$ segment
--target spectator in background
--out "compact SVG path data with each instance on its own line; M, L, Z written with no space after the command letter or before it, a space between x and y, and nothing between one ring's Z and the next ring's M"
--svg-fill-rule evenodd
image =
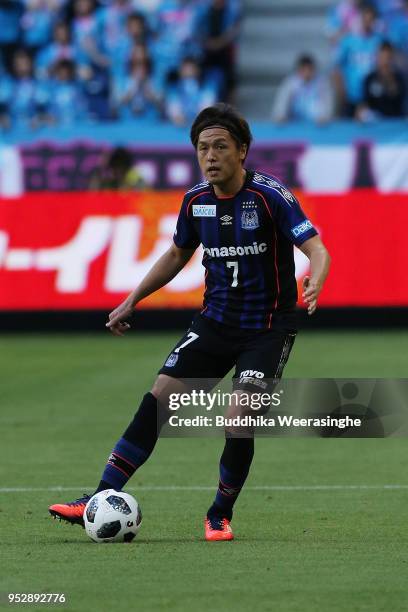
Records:
M143 14L135 12L132 12L128 17L126 25L127 31L127 35L132 45L135 44L141 44L148 45L150 37L150 31L146 20Z
M75 65L70 59L61 59L55 65L52 72L53 78L49 84L48 95L47 112L49 120L60 125L72 125L77 121L84 117L86 108L79 84L75 76Z
M376 32L376 13L371 5L364 5L361 9L361 33L348 33L340 42L336 52L335 63L336 67L333 74L340 114L347 117L354 117L358 105L362 100L364 79L374 67L378 49L382 41L382 36Z
M72 26L73 42L80 69L85 66L93 65L102 67L106 67L109 62L107 56L103 53L102 36L101 26L95 12L95 4L94 0L74 0L74 17L72 21Z
M20 44L20 22L24 9L23 3L18 0L3 0L0 4L0 47L2 51L3 59L7 71L11 72L12 70L13 57Z
M53 42L40 51L36 58L36 75L40 78L44 79L50 76L52 67L60 60L64 59L76 62L76 56L75 49L71 42L71 35L68 22L57 22L54 27L53 36Z
M82 66L79 72L79 81L84 102L84 106L86 118L92 121L105 121L112 118L110 102L110 77L108 68L93 64L89 64L86 66Z
M148 56L139 56L134 52L130 65L130 73L122 78L116 80L113 96L113 104L116 116L123 119L133 117L157 118L160 113L160 100L159 96L156 92L151 77L151 63Z
M207 106L212 106L217 100L217 90L215 82L209 79L203 78L202 71L199 65L195 59L187 57L183 60L175 79L169 83L165 100L165 116L177 125L185 125L191 122L198 113Z
M94 172L90 180L89 187L90 190L109 190L130 191L145 188L145 183L137 168L133 163L133 157L130 151L123 147L117 147L110 152L103 155L100 165Z
M197 0L161 0L158 8L155 26L155 34L151 46L152 60L155 67L155 80L157 88L163 91L169 74L177 69L184 57L197 51L197 43L195 39L194 22Z
M11 125L11 120L9 107L11 99L12 91L12 86L11 79L5 70L3 60L0 63L0 128L4 130L10 129ZM1 54L0 59L2 60Z
M131 13L128 17L126 23L126 28L119 40L117 46L110 52L110 65L111 77L113 81L117 79L122 79L126 73L130 63L132 52L135 48L142 48L146 50L146 57L148 54L147 52L150 41L150 33L144 16L140 13Z
M334 111L334 98L330 82L324 77L318 74L315 61L310 55L302 55L297 61L295 73L286 77L279 87L276 96L272 113L273 120L280 123L293 120L323 123L332 119Z
M359 32L361 28L361 15L360 10L365 1L366 0L342 0L334 2L336 3L329 9L326 24L326 33L330 41L335 45L345 34Z
M387 37L390 41L402 55L401 60L401 65L407 70L408 58L408 0L403 0L401 9L398 13L394 13L387 21L387 26L386 33Z
M119 45L125 31L128 18L133 9L131 0L114 0L109 2L106 7L100 9L97 13L97 18L100 28L101 35L103 42L104 49L109 56L112 54Z
M150 61L150 57L149 50L146 44L142 43L135 43L130 52L129 63L129 67L131 62L143 61L147 60Z
M402 6L403 0L373 0L373 4L376 9L378 14L386 21L391 17L396 14L401 10Z
M42 92L36 82L33 75L33 65L31 57L24 49L16 51L13 60L12 72L13 74L12 78L5 77L1 79L0 90L0 104L2 108L2 122L3 126L10 126L12 123L18 127L34 127L39 116L42 112L45 101L42 97Z
M21 20L22 34L22 38L24 45L31 53L35 55L37 51L46 46L50 41L54 22L56 15L54 10L49 0L25 0L26 8Z
M357 110L357 118L362 121L367 121L385 118L395 117L402 117L404 114L404 103L406 90L403 76L401 72L395 68L394 50L390 42L384 41L381 45L378 52L376 68L366 78L364 82L364 95L363 100Z
M206 72L213 74L213 78L217 78L222 89L220 91L222 98L232 101L236 79L235 72L235 63L236 43L240 27L241 13L239 0L211 0L203 5L196 13L196 30L201 41L203 56L203 66Z

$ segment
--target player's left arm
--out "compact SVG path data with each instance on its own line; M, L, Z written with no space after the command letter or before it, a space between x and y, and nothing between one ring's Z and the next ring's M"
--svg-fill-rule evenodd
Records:
M311 315L316 311L318 298L329 270L330 262L330 257L328 252L311 222L306 216L295 196L285 186L271 178L268 184L272 187L272 195L269 191L268 206L272 207L272 216L282 232L289 240L307 256L310 262L310 276L305 277L303 281L303 290L302 297L307 306L308 314Z
M331 258L326 248L318 235L315 235L302 243L298 248L307 256L310 261L310 275L303 278L303 290L302 297L307 306L308 314L312 315L315 311L317 307L318 298L329 271Z

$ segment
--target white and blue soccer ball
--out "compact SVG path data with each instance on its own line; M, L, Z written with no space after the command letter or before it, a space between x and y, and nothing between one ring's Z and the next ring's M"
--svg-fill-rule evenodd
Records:
M86 533L93 541L98 543L115 542L131 542L135 537L139 531L142 519L142 514L138 503L135 498L128 493L115 491L114 489L107 489L96 494L88 501L83 514Z

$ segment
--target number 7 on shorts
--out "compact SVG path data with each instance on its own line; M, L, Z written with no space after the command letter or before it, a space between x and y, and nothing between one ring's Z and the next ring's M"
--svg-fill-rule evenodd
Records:
M173 351L175 353L179 353L180 350L185 347L189 344L196 340L199 336L199 335L193 332L189 332L187 335L187 340Z

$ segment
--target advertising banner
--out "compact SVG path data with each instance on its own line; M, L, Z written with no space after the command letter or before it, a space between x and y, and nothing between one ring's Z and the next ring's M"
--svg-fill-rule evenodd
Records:
M170 246L183 193L179 191L147 191L138 193L87 192L33 193L0 201L0 310L47 310L110 309L116 306L141 280L161 254ZM320 300L320 306L408 306L408 284L406 280L408 259L403 230L408 226L408 206L404 194L379 194L376 190L360 189L341 195L296 193L304 209L319 231L332 257L332 268ZM168 285L141 303L141 308L199 308L202 302L204 270L201 264L202 252L200 247L184 270ZM296 273L299 285L309 270L309 261L299 250L295 249Z
M54 126L37 130L12 131L4 134L0 149L0 196L13 197L29 192L62 191L88 191L92 174L103 166L112 151L118 146L126 148L131 156L132 162L148 188L156 190L187 189L202 179L187 128L141 121L125 122L110 124L79 124L65 129ZM254 138L246 165L277 177L289 187L309 193L345 193L353 189L370 188L383 193L408 192L408 125L406 121L388 120L365 125L359 122L341 121L319 126L307 123L290 122L284 125L275 125L270 122L250 122Z
M385 193L408 190L408 146L399 143L377 144L365 139L346 145L332 144L328 145L297 141L285 143L272 143L252 146L246 167L257 169L277 177L289 187L311 193L343 193L356 188L373 188ZM113 145L81 141L66 143L40 142L24 145L18 149L8 148L6 184L11 183L10 170L13 161L14 191L75 191L88 190L91 174L100 166ZM132 156L134 165L149 187L157 190L176 189L187 189L193 184L200 182L202 178L193 148L170 146L152 147L128 145L128 149Z

